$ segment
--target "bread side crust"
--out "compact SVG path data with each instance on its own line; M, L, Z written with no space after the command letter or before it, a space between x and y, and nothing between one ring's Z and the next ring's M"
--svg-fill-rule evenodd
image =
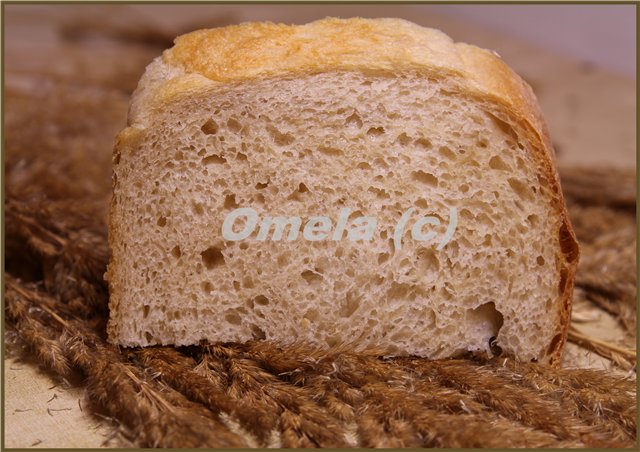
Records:
M562 294L560 298L557 331L547 353L547 363L559 365L568 332L575 275L578 263L579 249L566 209L555 164L555 156L547 128L534 94L530 87L494 53L468 44L454 42L442 32L397 19L340 19L328 18L300 26L266 23L251 23L193 32L176 38L174 47L167 50L148 67L133 97L129 117L129 127L120 134L114 153L125 152L134 147L139 135L135 130L144 129L152 117L155 110L172 103L177 97L190 96L215 86L255 79L282 77L297 77L315 73L337 71L354 71L400 75L409 71L418 71L430 77L451 78L459 94L470 97L501 115L502 119L524 135L551 186L554 206L562 222L559 232L561 248L557 253L556 265L561 275ZM110 281L111 294L110 309L117 307L120 290ZM110 223L110 241L114 240L117 225ZM117 323L110 320L109 335L117 331ZM109 267L114 268L118 263L112 260Z

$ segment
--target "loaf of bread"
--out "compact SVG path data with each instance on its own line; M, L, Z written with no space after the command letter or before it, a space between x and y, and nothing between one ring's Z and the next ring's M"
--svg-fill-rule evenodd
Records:
M470 352L491 355L499 352L522 359L558 364L567 333L578 248L565 208L548 133L532 90L494 53L454 41L441 32L396 19L324 19L300 27L258 22L194 32L177 38L174 45L149 65L132 99L127 128L118 137L114 153L114 188L110 219L111 259L107 274L110 290L109 341L125 346L240 342L254 339L376 351L380 353L445 358Z

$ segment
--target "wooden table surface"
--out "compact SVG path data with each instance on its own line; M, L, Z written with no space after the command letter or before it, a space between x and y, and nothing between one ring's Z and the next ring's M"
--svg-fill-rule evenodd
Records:
M534 88L546 117L557 152L559 165L636 167L636 103L635 80L605 71L587 62L574 61L511 39L491 31L426 12L413 6L329 5L270 5L252 6L228 5L154 6L142 5L128 6L12 5L6 7L5 56L6 84L16 86L25 83L25 74L38 73L63 60L67 45L60 38L60 28L76 20L102 27L147 24L162 30L169 37L188 29L249 20L269 20L290 23L302 23L325 16L402 17L423 25L441 29L458 41L468 42L497 51ZM5 447L96 447L122 444L118 438L110 438L114 426L107 420L88 414L79 382L62 382L37 367L33 362L7 358L4 366L5 404ZM123 69L128 63L105 46L102 52L93 56L110 64L86 69L93 79L99 79L103 66L117 75L119 64ZM615 328L615 322L603 318L596 333L606 336ZM122 125L125 121L126 104L122 110ZM66 70L61 64L60 74Z

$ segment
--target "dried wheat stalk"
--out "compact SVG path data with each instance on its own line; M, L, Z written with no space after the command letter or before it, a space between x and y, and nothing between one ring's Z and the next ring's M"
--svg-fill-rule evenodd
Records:
M43 338L56 344L43 364L64 375L72 365L86 375L89 397L136 436L140 446L182 447L246 445L243 439L219 418L221 413L227 413L264 445L272 429L277 429L283 446L347 446L347 421L355 421L361 446L453 446L462 447L493 446L551 447L576 446L629 446L635 437L635 401L633 381L615 379L594 371L552 370L532 363L524 364L510 360L479 363L467 360L428 361L415 358L383 360L375 356L297 347L280 348L265 342L223 346L193 347L183 350L155 348L122 352L108 345L81 319L71 315L67 306L30 284L22 283L7 275L7 316L34 351L40 348ZM585 388L599 408L598 416L566 416L568 400L577 408L585 399ZM535 388L521 375L535 375L535 382L555 389ZM23 334L27 322L36 335Z
M635 350L622 347L600 339L586 335L578 330L573 324L569 330L569 340L590 350L614 362L620 366L627 369L634 369L636 364L637 356Z

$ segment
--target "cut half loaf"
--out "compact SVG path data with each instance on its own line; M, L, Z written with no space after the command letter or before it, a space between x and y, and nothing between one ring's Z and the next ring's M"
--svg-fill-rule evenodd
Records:
M345 344L357 350L374 349L386 354L412 354L435 359L472 352L491 354L499 350L520 359L558 363L566 337L578 248L566 213L547 130L531 89L492 52L455 42L441 32L400 20L326 19L298 27L259 22L195 32L176 38L175 45L149 65L132 99L128 127L119 135L114 154L114 185L110 221L111 260L107 275L110 288L109 341L126 346L175 345L266 339L282 343L303 342L325 347ZM343 209L350 209L347 227L358 216L374 217L377 223L370 240L331 239L307 240L302 231L312 217L325 216L331 220L333 234ZM260 222L248 239L234 240L222 236L222 226L228 214L239 208L253 208ZM287 229L280 241L270 233L260 241L259 228L265 217L295 217L301 220L298 237L290 241ZM438 236L430 240L415 240L408 230L425 215L436 219L424 227ZM409 207L413 209L400 245L393 240L397 224ZM454 215L458 217L450 241L441 244ZM234 225L233 233L251 225L247 217Z

